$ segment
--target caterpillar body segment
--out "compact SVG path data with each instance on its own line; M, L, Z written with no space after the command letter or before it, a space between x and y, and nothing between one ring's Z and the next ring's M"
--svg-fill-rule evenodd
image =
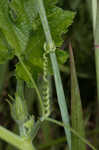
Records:
M47 117L50 115L50 90L49 86L48 73L48 56L51 52L55 52L56 48L54 43L53 41L53 45L47 45L47 43L44 44L44 48L43 61L44 59L43 66L43 78L44 82L43 93L43 98L44 112L44 116Z

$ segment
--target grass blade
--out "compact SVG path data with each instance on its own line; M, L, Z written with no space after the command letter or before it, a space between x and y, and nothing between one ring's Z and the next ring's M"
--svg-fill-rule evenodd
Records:
M61 112L63 122L68 125L69 128L70 126L69 121L69 117L67 107L65 98L63 89L60 75L59 68L57 62L56 56L55 53L50 53L50 56L52 64L54 75L55 80L56 88L58 99L58 101ZM49 27L46 15L45 9L43 3L43 1L42 0L38 0L38 9L41 20L43 27L47 43L47 44L52 46L53 44L53 42ZM69 145L69 149L71 150L71 135L70 131L66 128L64 127L67 139L68 145Z
M92 0L92 12L93 16L92 14L93 18L93 29L94 41L95 53L95 57L96 71L96 78L97 84L96 82L97 86L97 108L96 123L96 128L98 128L99 122L99 116L98 118L99 114L99 0ZM97 136L96 137L97 139Z
M72 47L70 43L69 47L70 57L71 73L71 113L72 127L75 131L79 133L79 135L83 137L84 138L85 138L84 123L83 119L82 106L81 101L79 88L77 78L75 66L73 53L72 51ZM78 149L86 150L86 145L79 139L74 135L72 133L72 150L80 150Z
M99 104L99 1L95 0L94 1L92 0L92 6L93 20L93 26L94 36L95 50L95 56L96 70L97 85L97 92L98 106Z

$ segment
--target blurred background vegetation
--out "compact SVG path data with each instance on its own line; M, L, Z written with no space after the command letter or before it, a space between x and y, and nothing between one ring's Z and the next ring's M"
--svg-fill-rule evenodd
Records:
M59 4L56 5L58 5L64 9L69 10L75 11L76 12L76 16L74 22L70 28L67 34L62 35L64 39L64 42L62 46L62 49L68 51L68 44L70 39L71 39L74 52L76 67L79 84L82 101L83 106L84 118L86 129L86 135L87 139L97 147L98 150L99 146L98 138L99 134L99 128L97 125L96 121L99 116L98 117L97 110L97 104L96 81L95 67L94 58L94 48L92 23L91 8L91 0L61 0ZM17 63L17 59L15 57L13 60L9 62L4 65L0 65L0 125L1 125L7 128L16 132L18 132L15 124L11 117L10 112L10 110L8 104L6 101L7 97L8 99L8 94L12 95L13 96L16 90L16 79L14 75L15 64ZM59 150L63 149L66 150L66 141L63 129L55 125L54 124L52 129L52 125L48 123L44 123L34 143L38 145L38 149L55 150L55 149ZM68 101L68 105L69 111L70 113L70 71L69 58L68 61L64 65L60 67L62 78L65 93ZM38 116L39 110L39 106L37 102L37 98L35 93L33 89L29 89L25 86L25 99L27 99L27 103L29 111L32 115L32 113L36 116ZM51 97L52 95L51 108L52 116L56 119L61 120L60 112L58 107L56 93L55 88L53 82L51 82ZM12 150L13 148L4 142L0 140L0 150ZM39 88L41 85L41 79L39 76L38 82ZM90 150L89 147L88 150Z

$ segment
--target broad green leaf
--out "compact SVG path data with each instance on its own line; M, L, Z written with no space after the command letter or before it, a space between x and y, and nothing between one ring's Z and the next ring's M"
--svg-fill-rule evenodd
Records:
M0 3L0 29L4 35L5 38L10 48L5 50L3 43L1 43L0 51L2 52L2 57L4 61L6 61L11 58L15 55L20 55L25 63L30 69L33 76L35 74L36 79L37 78L37 74L42 72L43 68L43 58L44 48L45 38L41 22L38 14L36 5L37 1L35 0L14 0L10 1L6 0L2 0ZM56 6L57 1L59 0L44 0L46 10L49 23L51 30L52 35L57 48L56 53L60 64L64 64L66 60L68 56L67 52L61 51L59 49L63 42L62 34L66 33L68 31L68 27L72 24L75 13L74 13L70 11L66 11ZM28 75L24 73L24 76L22 75L22 71L24 72L24 70L20 64L20 62L16 67L17 77L18 77L24 80L28 83L28 77L24 77ZM12 49L13 55L9 54L9 52L10 54ZM8 59L7 57L8 54ZM21 74L20 72L21 69Z
M56 54L58 61L59 64L63 64L67 61L69 57L69 53L66 51L64 51L60 49L59 48L56 52Z
M78 84L76 72L74 58L72 50L71 43L69 49L70 50L70 54L71 70L71 115L72 127L77 133L84 138L85 138L85 132L84 125L83 116L82 107L80 93ZM72 134L72 150L86 150L86 146L79 138Z
M63 41L62 34L67 32L68 31L68 27L72 24L75 13L69 11L65 11L60 8L59 8L54 5L56 2L57 1L52 2L54 1L49 0L50 2L49 4L46 0L45 2L44 0L47 12L47 15L53 38L54 41L57 47L60 47L62 45ZM34 66L41 69L43 68L43 58L44 48L45 38L41 23L39 18L38 16L34 22L33 21L33 26L35 26L35 30L32 32L29 40L25 51L24 54L24 61L29 63L27 64L32 67L31 70L33 69L33 65ZM65 62L67 59L68 55L67 53L63 51L59 51L57 48L56 53L60 64L66 63ZM17 74L19 76L20 76L22 80L24 77ZM16 72L18 73L18 71ZM21 69L22 71L22 68ZM39 70L38 71L39 73Z
M12 48L11 48L7 42L6 38L5 37L1 31L0 32L0 64L2 64L6 61L10 59L14 56L14 52Z
M9 10L9 6L8 8L9 4L7 0L2 0L0 3L0 29L3 33L8 42L9 45L14 49L20 50L18 49L22 48L20 47L18 39L15 33L15 28L14 23L13 25L9 17L9 12L8 14Z
M36 11L33 6L34 6L34 1L32 0L27 1L25 0L13 0L9 5L10 13L10 17L12 18L12 22L13 21L16 28L16 36L18 37L20 45L21 45L21 51L23 52L25 50L28 40L30 36L30 34L33 29L32 23L36 16Z
M16 66L16 76L19 80L20 79L24 80L27 84L27 85L29 88L33 88L33 84L32 84L30 79L28 75L26 73L24 69L19 62ZM28 65L25 61L24 63L25 65L35 80L37 80L37 76L40 71L42 74L42 70L38 67L32 66L34 65L30 66L30 64ZM34 69L31 69L32 68Z
M0 28L5 36L7 40L9 45L15 50L15 56L18 53L23 53L27 44L30 34L33 28L32 26L32 22L35 17L36 17L36 13L34 7L33 8L30 6L34 6L34 4L33 0L29 0L29 2L25 1L27 0L16 1L18 0L13 0L10 2L7 0L2 0L0 3ZM28 15L29 13L30 15L30 16Z

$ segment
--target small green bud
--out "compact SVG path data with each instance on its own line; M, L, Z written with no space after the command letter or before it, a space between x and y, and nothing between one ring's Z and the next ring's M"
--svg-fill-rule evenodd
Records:
M27 136L29 136L30 135L32 130L34 126L35 120L34 121L34 116L30 116L28 120L23 124L26 137Z
M28 113L26 104L25 100L23 100L20 96L19 97L16 93L14 103L12 104L10 104L11 110L11 114L13 118L16 122L16 123L20 124L19 125L24 123L26 120L28 116Z

